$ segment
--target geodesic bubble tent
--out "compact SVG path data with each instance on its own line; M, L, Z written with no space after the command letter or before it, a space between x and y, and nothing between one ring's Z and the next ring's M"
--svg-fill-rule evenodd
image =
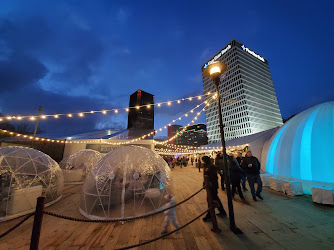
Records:
M86 177L83 187L79 211L86 217L92 219L123 218L142 215L156 210L162 207L165 203L163 197L167 194L172 194L172 183L170 170L163 158L153 151L149 149L137 146L122 147L110 152L101 159L93 168Z
M0 220L5 220L17 217L35 210L37 198L42 195L46 197L45 204L50 205L61 198L63 187L63 174L58 164L49 156L37 150L24 147L18 147L0 147Z
M82 181L86 175L98 161L102 158L102 154L101 154L97 151L88 149L84 149L77 152L73 154L63 161L61 163L65 180L65 182L82 182Z

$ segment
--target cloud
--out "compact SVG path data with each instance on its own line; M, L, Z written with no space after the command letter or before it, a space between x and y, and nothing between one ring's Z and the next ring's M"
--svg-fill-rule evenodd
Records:
M0 61L0 87L3 92L14 90L27 86L34 84L37 81L45 76L48 72L45 66L40 62L36 59L22 54L14 53L5 61Z
M205 48L202 52L200 56L200 60L203 61L203 65L204 63L205 62L209 60L207 59L209 59L213 56L212 52L210 48Z
M117 20L122 23L124 23L128 20L131 15L130 11L127 9L123 8L119 8L117 13L116 16Z

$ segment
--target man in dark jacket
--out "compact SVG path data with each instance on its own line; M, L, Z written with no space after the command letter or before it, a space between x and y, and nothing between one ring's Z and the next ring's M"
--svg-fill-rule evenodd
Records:
M226 212L218 196L218 190L217 192L218 186L218 182L217 171L215 166L211 164L211 160L208 156L204 156L203 155L202 160L204 164L204 175L206 175L209 177L209 181L211 185L211 191L212 199L218 202L218 209L220 213L217 215L222 216L226 216ZM203 219L203 221L209 221L211 217L210 212L208 212L206 216Z
M221 187L224 192L225 189L225 184L224 186L225 181L224 176L223 161L223 157L221 153L218 153L216 158L215 160L215 164L217 171L221 178Z
M241 181L243 189L243 191L248 191L248 189L246 187L246 174L245 169L241 169L245 172L243 173L241 173ZM240 167L242 168L242 162L243 158L241 152L239 152L238 151L237 156L236 160L238 161Z
M244 170L245 169L247 176L248 181L254 201L257 201L256 197L261 198L259 199L263 200L263 198L261 195L262 189L262 181L260 177L260 163L256 157L252 156L252 152L251 151L247 151L247 153L242 162L242 166ZM257 183L257 189L255 193L255 189L254 184Z

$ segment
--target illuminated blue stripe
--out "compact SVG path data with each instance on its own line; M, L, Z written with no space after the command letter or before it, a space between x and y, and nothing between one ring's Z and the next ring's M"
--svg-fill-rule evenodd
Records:
M317 114L319 110L319 107L312 112L306 123L302 134L300 150L300 171L301 179L306 180L312 180L312 170L311 153L311 149L312 131L314 122Z
M290 120L287 124L283 125L275 136L273 140L270 145L267 156L266 167L266 171L270 173L274 173L274 166L276 149L280 138L282 134L286 129L288 125L291 121Z

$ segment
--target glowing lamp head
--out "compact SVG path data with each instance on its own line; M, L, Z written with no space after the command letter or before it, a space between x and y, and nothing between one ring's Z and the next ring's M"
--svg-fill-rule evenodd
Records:
M218 73L221 73L221 68L217 66L213 67L212 67L209 72L210 72L210 76L211 75Z
M213 62L205 68L203 70L203 75L209 78L214 78L219 77L227 71L227 65L219 61L214 61L216 62Z

